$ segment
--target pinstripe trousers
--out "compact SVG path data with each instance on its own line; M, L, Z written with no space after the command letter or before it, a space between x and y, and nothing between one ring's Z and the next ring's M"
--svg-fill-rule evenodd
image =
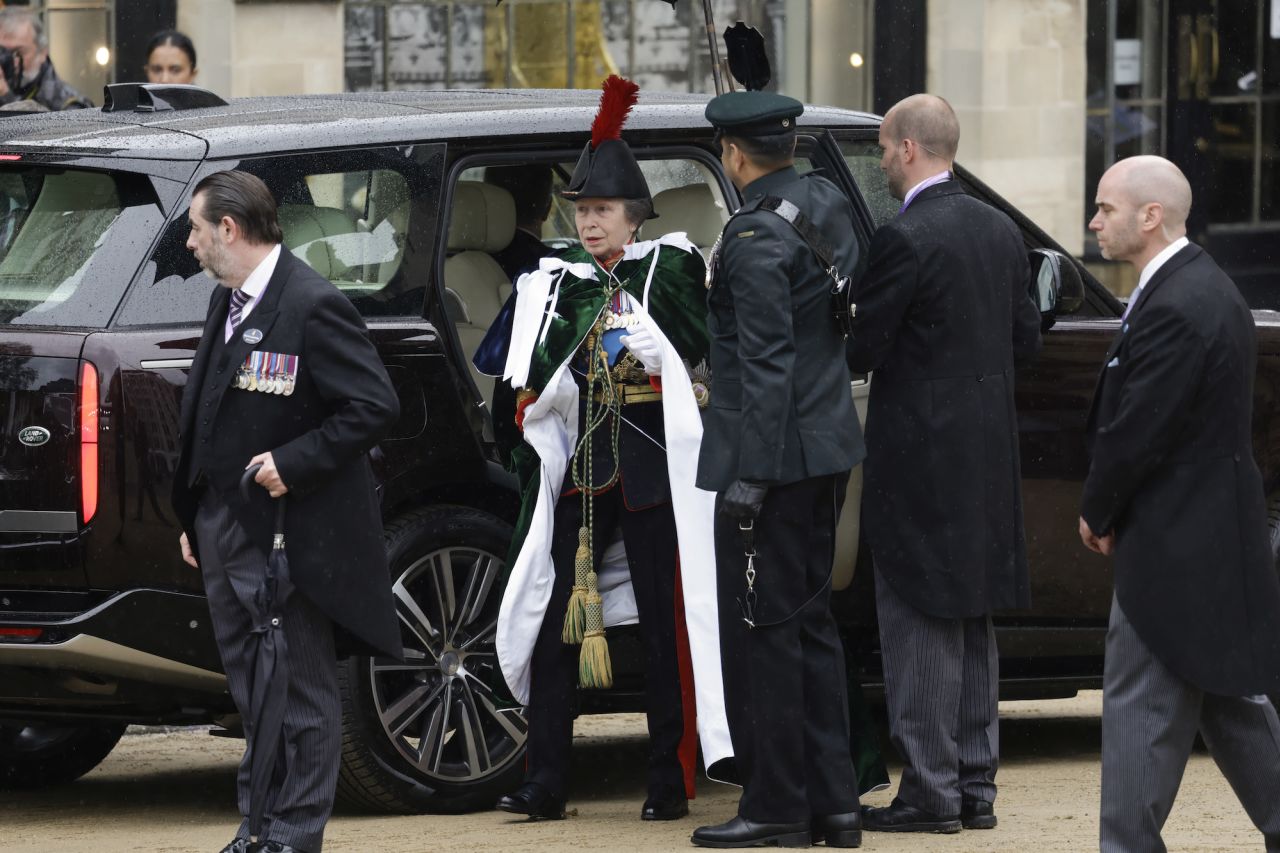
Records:
M963 800L995 801L995 778L998 762L998 655L990 616L957 619L928 616L901 597L877 568L875 575L876 601L891 739L904 764L897 797L907 804L939 816L958 817Z
M289 685L283 732L260 841L275 841L309 853L321 853L324 828L332 810L337 781L341 743L341 704L337 678L333 623L298 590L288 601L283 621L289 650ZM244 605L263 581L267 555L251 543L229 508L211 487L203 495L196 518L198 553L215 634L232 698L244 721L247 744L237 775L238 808L245 817L236 836L248 838L250 755L254 737L249 711L257 643L249 610Z
M1280 720L1267 697L1227 697L1206 693L1168 670L1148 649L1113 597L1104 668L1100 849L1106 853L1162 853L1166 850L1160 832L1171 810L1192 748L1197 730L1252 821L1265 836L1267 851L1280 851Z

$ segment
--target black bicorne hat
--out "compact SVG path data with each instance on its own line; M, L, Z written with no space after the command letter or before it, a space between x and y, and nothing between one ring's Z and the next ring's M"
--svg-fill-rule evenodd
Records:
M639 85L613 74L603 82L600 106L592 126L592 139L584 147L566 190L562 191L563 196L570 199L587 198L615 198L652 201L651 192L635 157L627 143L621 139L621 129L632 107L638 99Z

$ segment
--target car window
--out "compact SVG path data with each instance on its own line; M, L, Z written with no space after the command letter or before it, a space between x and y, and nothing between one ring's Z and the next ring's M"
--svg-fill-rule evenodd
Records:
M840 150L856 184L871 214L874 225L878 227L893 218L899 210L902 203L891 195L885 175L879 167L882 156L878 143L872 140L837 139Z
M578 244L573 203L561 197L576 161L567 159L557 162L473 166L462 171L452 187L443 274L444 308L454 327L468 366L487 330L512 292L514 277L536 265L537 259ZM682 232L707 255L728 219L728 210L717 178L708 162L690 157L646 157L639 151L640 165L652 193L657 217L644 224L640 239L652 239L670 232ZM486 402L492 402L493 380L472 368L472 375Z
M164 218L148 181L140 175L13 164L0 171L0 324L98 327L106 325Z
M441 159L436 146L423 146L420 150L394 149L297 154L218 164L218 168L239 168L261 176L276 198L284 246L341 290L366 317L422 315L427 276L411 273L421 261L428 270L430 261L412 257L417 250L431 252L432 239L413 241L410 236L416 229L433 236ZM146 324L203 321L212 283L199 269L185 245L187 230L185 210L171 224L121 313L122 324Z

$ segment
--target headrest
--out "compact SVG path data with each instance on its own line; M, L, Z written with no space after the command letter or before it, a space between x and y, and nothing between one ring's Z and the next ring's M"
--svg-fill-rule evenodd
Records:
M337 244L325 239L356 232L355 222L347 213L339 209L302 204L281 204L278 209L278 219L282 233L284 245L321 275L327 278L346 278L349 267L337 258Z
M460 181L455 185L448 237L448 251L476 250L487 252L496 252L506 248L514 237L516 224L514 200L507 190L480 181Z
M715 198L709 186L705 184L692 184L659 192L654 198L654 207L660 218L663 232L667 233L684 231L695 245L704 250L709 249L719 237L726 221L722 205Z

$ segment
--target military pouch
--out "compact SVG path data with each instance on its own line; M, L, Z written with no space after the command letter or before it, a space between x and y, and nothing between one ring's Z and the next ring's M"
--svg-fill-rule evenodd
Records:
M791 225L810 249L831 280L830 298L831 302L830 310L837 329L846 339L852 332L853 321L856 314L856 306L852 301L852 290L850 277L840 273L835 264L833 251L820 231L800 210L794 203L778 197L768 196L756 208L774 213Z

